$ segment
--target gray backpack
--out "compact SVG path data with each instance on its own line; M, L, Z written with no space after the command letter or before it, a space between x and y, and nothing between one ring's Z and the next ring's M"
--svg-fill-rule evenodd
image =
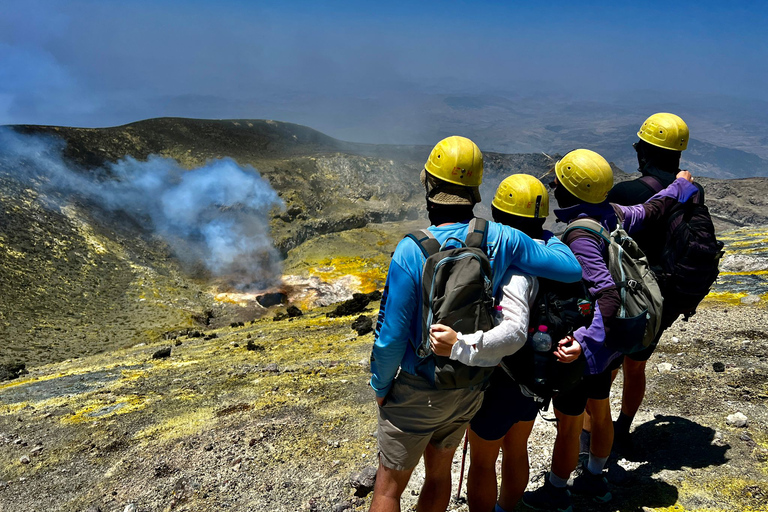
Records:
M486 253L486 242L487 220L476 218L469 223L467 238L463 241L452 236L441 245L428 230L417 231L406 235L417 243L426 259L422 275L422 337L415 351L425 362L434 357L435 366L434 381L438 389L454 389L485 385L495 367L484 367L468 366L444 356L438 356L431 351L429 340L429 329L431 325L440 323L451 327L458 332L473 333L479 330L487 331L494 326L493 317L492 273L489 259Z
M562 239L573 239L576 230L583 230L605 241L608 245L608 268L617 288L621 302L620 309L610 331L610 337L605 342L608 348L625 354L629 354L640 351L650 345L660 329L663 300L661 292L655 276L650 267L644 254L633 239L623 229L621 215L616 228L610 233L599 222L587 218L574 220L568 225Z

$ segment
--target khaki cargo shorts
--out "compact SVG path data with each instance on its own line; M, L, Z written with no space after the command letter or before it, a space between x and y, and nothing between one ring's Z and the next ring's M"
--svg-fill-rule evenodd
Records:
M481 387L451 390L437 390L423 378L401 371L396 378L384 405L378 408L378 445L381 464L396 471L414 469L429 443L440 449L455 448L459 445L470 420L481 406L483 394Z

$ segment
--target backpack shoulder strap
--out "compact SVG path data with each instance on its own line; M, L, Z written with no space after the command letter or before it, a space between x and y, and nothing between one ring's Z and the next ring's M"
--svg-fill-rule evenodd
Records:
M655 193L661 192L665 187L663 187L661 182L656 177L649 175L644 175L638 180L646 186Z
M465 244L469 247L483 248L486 246L487 238L487 221L482 218L473 218L470 222L468 228L467 235L465 239Z
M432 255L440 251L440 244L429 230L425 229L408 233L405 237L413 240L418 246L422 252L425 258L429 258Z
M563 239L567 238L569 234L575 230L580 229L597 236L603 240L608 244L611 244L610 232L598 222L592 219L583 218L581 219L577 219L569 223L563 235Z

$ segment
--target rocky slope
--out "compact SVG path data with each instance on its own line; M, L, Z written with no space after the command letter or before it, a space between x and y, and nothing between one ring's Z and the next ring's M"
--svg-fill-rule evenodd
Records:
M366 385L372 333L360 335L349 327L356 315L328 318L329 307L280 321L269 319L208 331L205 338L188 336L32 369L29 374L0 386L0 504L6 512L35 510L119 512L132 505L139 511L181 510L210 511L224 510L319 511L366 510L370 497L357 497L349 479L376 462L375 404ZM649 392L634 429L637 450L632 457L612 462L609 471L614 501L600 510L768 510L768 415L766 411L768 363L764 354L766 308L710 302L688 324L680 322L669 330L649 365ZM530 441L532 488L538 486L547 467L554 435L553 424L539 420ZM404 496L406 506L415 503L424 470L418 467ZM746 425L729 424L728 417L738 412L746 417ZM459 453L454 460L454 493L460 465ZM171 349L168 358L152 357L166 345ZM452 502L450 510L467 511L462 500ZM616 388L611 400L616 410L621 392ZM576 501L580 509L595 509L596 505ZM364 314L371 319L376 313L376 302Z

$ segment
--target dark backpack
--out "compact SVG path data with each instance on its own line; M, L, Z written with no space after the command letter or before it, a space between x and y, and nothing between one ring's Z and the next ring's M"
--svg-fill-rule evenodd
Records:
M426 259L422 275L422 338L416 350L418 356L425 359L431 357L435 359L435 386L440 389L456 389L484 385L495 368L468 366L444 356L438 356L431 351L429 340L429 326L438 323L452 327L456 332L473 333L479 330L486 331L494 327L493 316L492 273L489 259L486 252L487 220L476 218L469 223L467 238L463 241L452 236L441 245L428 230L417 231L406 235L417 243ZM449 247L453 243L458 247Z
M573 388L581 379L584 373L586 362L583 356L570 363L560 363L554 355L554 346L547 356L544 383L536 382L534 368L537 355L533 349L531 339L537 327L541 325L547 326L547 331L555 345L566 336L572 334L577 328L591 324L593 314L593 304L590 300L588 291L582 282L566 284L538 277L539 289L530 311L528 337L526 344L513 354L503 358L501 363L502 369L526 391L542 399L545 405L557 393Z
M664 222L663 244L654 252L650 262L659 282L660 288L665 301L665 315L676 317L680 314L684 314L686 320L695 313L698 305L709 292L719 273L719 262L723 255L723 243L717 240L713 223L708 209L703 201L703 191L699 186L699 193L686 203L678 203L670 211ZM662 189L662 184L653 176L645 176L639 179L657 193Z
M625 231L622 226L623 218L617 210L618 224L610 234L596 219L582 218L570 222L563 236L569 246L579 231L602 240L608 245L608 257L607 266L615 284L620 298L620 309L611 323L610 336L605 341L606 347L624 354L631 354L642 350L650 345L661 327L663 299L655 276L648 263L644 254L637 244Z

